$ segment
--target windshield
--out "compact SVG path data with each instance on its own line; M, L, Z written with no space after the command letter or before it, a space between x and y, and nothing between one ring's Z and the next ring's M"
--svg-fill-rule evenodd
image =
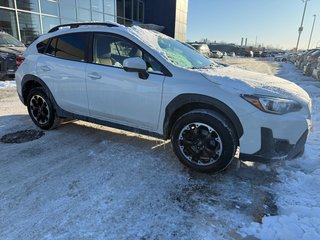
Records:
M207 68L211 66L212 62L207 58L202 55L195 50L181 43L180 42L170 38L159 36L158 39L158 44L167 57L170 62L176 66L186 68L194 69L203 68Z
M14 46L23 47L24 45L19 41L10 35L6 34L1 34L0 37L0 46Z

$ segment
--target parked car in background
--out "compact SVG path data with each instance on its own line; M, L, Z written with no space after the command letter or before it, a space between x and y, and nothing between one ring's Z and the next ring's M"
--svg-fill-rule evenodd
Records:
M261 53L263 52L260 51L254 51L253 54L254 57L261 57Z
M307 63L307 57L311 55L314 52L318 50L319 49L312 49L307 51L302 55L301 56L301 57L298 64L298 68L302 70L304 69L304 67Z
M0 34L0 80L2 80L8 78L14 78L14 75L17 68L21 60L21 56L25 50L26 49L24 44L9 34L5 32L1 31Z
M313 70L312 75L315 79L320 80L320 57L318 57L317 65Z
M211 52L211 57L216 58L223 58L223 53L217 50Z
M234 52L229 52L228 51L227 56L234 57L236 56L236 53Z
M269 52L264 51L261 53L261 57L271 57L271 53Z
M313 72L313 70L317 67L318 61L318 57L320 57L320 50L316 50L318 51L315 51L311 54L308 57L307 55L306 64L304 66L303 70L303 74L307 76L311 76Z
M289 58L289 55L285 53L281 53L279 54L278 54L274 56L274 60L280 62L287 62Z
M208 45L204 43L191 43L192 46L199 52L203 55L207 57L211 57L211 52Z
M253 57L254 55L253 51L246 51L243 53L245 57Z

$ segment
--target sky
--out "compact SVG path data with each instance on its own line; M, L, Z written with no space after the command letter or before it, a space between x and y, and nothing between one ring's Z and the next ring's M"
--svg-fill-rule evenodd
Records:
M303 0L189 0L188 14L187 37L187 41L197 41L206 38L212 41L240 44L242 37L248 38L248 44L255 45L256 39L258 44L265 46L271 45L278 48L291 49L296 46L298 35L298 29L300 26L303 12L304 4ZM310 48L320 46L320 0L309 0L303 25L304 28L300 40L299 49L306 49L308 44L315 13L317 16Z

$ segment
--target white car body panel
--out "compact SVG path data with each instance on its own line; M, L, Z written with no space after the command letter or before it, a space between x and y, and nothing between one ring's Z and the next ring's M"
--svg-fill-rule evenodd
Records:
M88 94L90 115L93 117L121 124L127 125L145 130L153 131L157 130L162 96L162 89L164 78L164 75L150 74L148 79L146 80L139 78L138 73L130 72L126 72L121 68L106 66L95 64L89 64L87 70L87 90ZM96 75L100 78L91 77Z
M54 97L57 103L60 107L66 111L82 115L89 116L88 106L88 102L85 77L87 63L67 60L54 57L43 54L39 57L37 67L37 76L45 82L48 83Z

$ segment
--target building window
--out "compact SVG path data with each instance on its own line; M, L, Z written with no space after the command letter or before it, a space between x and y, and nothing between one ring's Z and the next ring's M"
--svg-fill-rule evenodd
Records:
M45 33L47 32L52 28L60 24L60 22L59 18L51 17L47 16L43 16L42 18L43 26L43 32Z
M132 13L133 9L132 0L125 0L125 18L128 19L132 19Z
M90 0L77 0L77 7L88 9L90 9Z
M18 9L27 10L31 11L38 12L39 10L38 0L19 0L21 1L17 1L17 7Z
M124 0L117 0L117 17L120 18L124 18Z
M12 0L1 0L1 6L7 7L14 8L14 1Z
M92 21L101 22L103 22L103 17L104 19L103 13L93 11L92 14Z
M91 8L93 11L102 12L103 10L103 1L101 0L91 0Z
M78 8L77 11L78 21L82 21L87 22L91 21L91 14L90 10Z
M56 16L59 16L58 3L56 0L41 0L41 9L42 13L48 14Z
M14 11L8 10L0 9L0 30L2 30L10 34L16 38L18 39L17 23L15 13Z
M106 14L104 16L104 21L115 21L115 16Z
M18 14L20 31L21 37L21 41L26 44L30 44L35 38L41 34L40 25L40 19L38 14L27 13L23 12L19 12Z
M144 22L144 3L143 1L139 1L138 6L138 21L140 22Z
M65 0L62 1L60 0L60 17L62 18L71 19L75 21L76 17L76 12L75 1Z
M115 0L104 0L104 13L107 14L111 15L115 15Z

